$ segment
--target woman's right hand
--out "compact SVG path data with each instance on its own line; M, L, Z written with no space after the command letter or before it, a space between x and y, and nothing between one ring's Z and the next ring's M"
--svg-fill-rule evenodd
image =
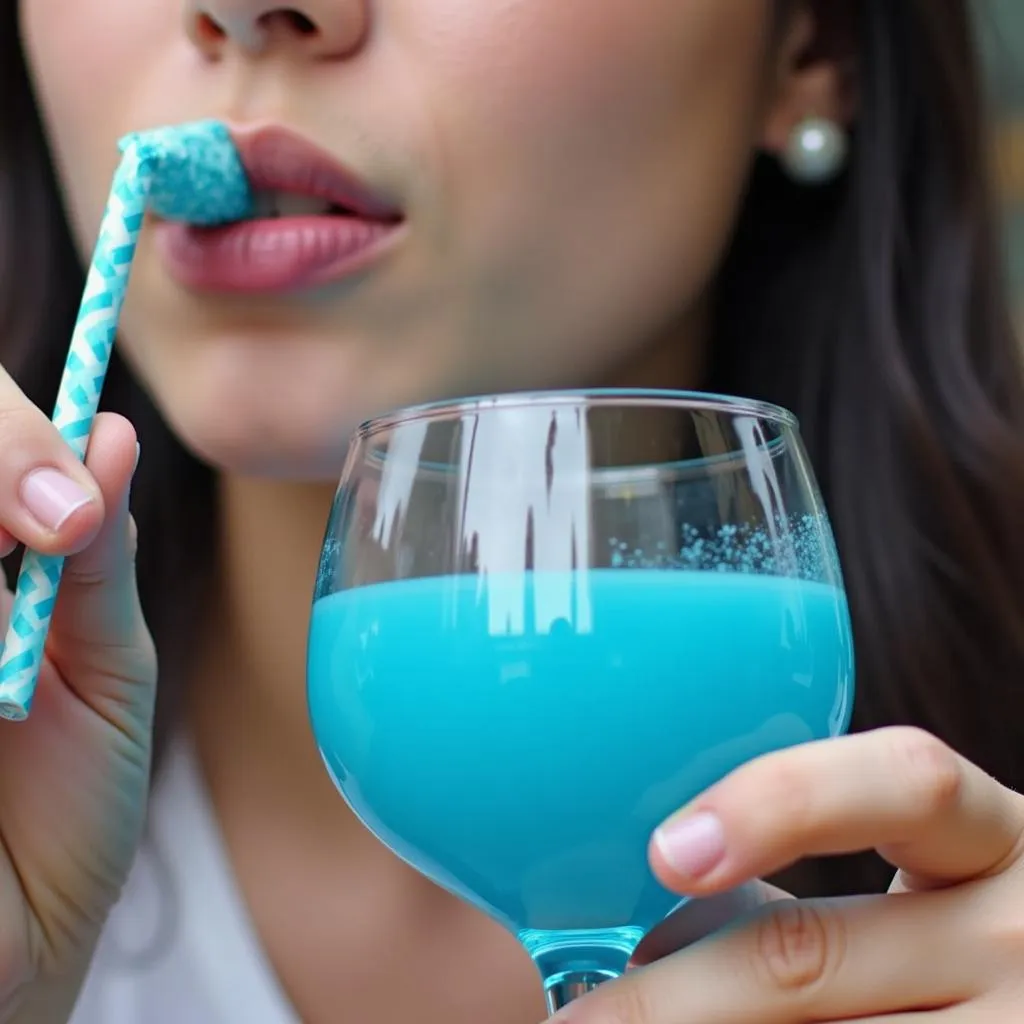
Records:
M96 419L84 467L45 417L0 369L0 554L7 555L18 541L37 551L71 556L67 562L31 714L25 723L0 722L0 1020L66 1020L102 925L123 884L140 837L148 791L151 731L157 660L140 607L134 573L134 527L128 509L128 495L138 453L134 428L121 417L103 414ZM5 588L0 597L0 625L5 630L12 597Z

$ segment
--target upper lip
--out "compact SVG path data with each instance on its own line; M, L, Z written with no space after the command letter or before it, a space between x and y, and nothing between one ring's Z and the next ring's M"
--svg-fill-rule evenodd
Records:
M286 192L324 200L346 211L367 219L393 222L401 219L401 211L328 153L292 131L276 126L268 126L253 130L232 132L232 137L253 190Z

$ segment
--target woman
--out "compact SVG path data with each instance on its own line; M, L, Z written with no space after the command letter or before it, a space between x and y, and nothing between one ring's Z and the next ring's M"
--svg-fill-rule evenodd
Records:
M1024 881L1020 679L1024 648L1024 388L1002 292L969 21L963 0L619 0L482 4L472 0L152 0L13 0L0 4L0 343L7 376L0 377L0 516L4 544L72 554L32 719L5 727L0 745L0 980L15 1021L67 1021L87 973L73 1022L418 1020L524 1022L542 1017L534 971L510 937L399 865L350 818L319 765L304 715L303 658L309 589L331 489L352 424L379 410L442 396L557 386L642 385L706 388L774 400L799 413L839 536L858 638L857 735L776 755L741 769L664 826L651 842L653 868L678 892L710 898L813 857L877 850L884 858L811 861L786 877L802 896L884 891L913 893L846 902L782 900L671 956L705 927L688 913L650 938L639 959L651 964L570 1007L573 1023L882 1021L1001 1022L1020 1017ZM50 403L122 133L203 116L227 119L280 213L316 213L314 220L266 222L226 240L151 223L139 247L120 351L84 468L76 464L33 403ZM358 259L323 206L295 196L318 174L360 215ZM132 502L139 529L137 600L127 493L136 460L136 429L142 445ZM146 810L153 725L157 768L145 839L129 877Z

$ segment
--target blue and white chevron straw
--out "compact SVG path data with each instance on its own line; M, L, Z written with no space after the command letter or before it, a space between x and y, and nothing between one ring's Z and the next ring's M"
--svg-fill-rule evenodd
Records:
M242 164L226 127L217 121L206 121L129 135L120 142L122 159L115 175L90 268L52 419L65 441L83 459L109 364L137 244L147 208L166 219L208 226L242 220L252 213L252 197ZM19 576L0 664L0 718L17 721L28 718L63 569L63 558L26 551Z

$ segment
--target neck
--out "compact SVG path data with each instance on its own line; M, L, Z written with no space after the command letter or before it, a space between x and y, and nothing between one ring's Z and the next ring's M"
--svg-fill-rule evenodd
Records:
M336 841L338 832L360 833L323 767L308 724L305 690L305 657L308 623L318 557L333 492L332 487L226 476L220 482L219 594L195 685L190 687L190 726L213 798L229 793L232 806L244 797L260 803L263 814L269 808L302 836L315 830Z

